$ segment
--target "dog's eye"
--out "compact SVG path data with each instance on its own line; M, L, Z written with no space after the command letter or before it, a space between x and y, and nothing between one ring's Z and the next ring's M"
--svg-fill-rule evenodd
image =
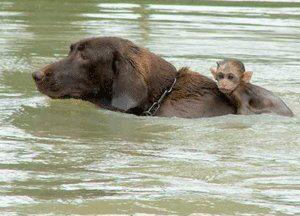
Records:
M78 51L83 51L85 49L85 45L83 44L79 44L77 48Z

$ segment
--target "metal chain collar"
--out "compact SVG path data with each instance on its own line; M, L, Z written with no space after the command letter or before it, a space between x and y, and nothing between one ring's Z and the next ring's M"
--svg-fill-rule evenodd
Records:
M170 88L164 91L164 92L158 100L152 104L148 110L143 112L144 115L147 116L154 116L159 109L161 104L167 95L169 95L173 89L176 83L177 79L178 78L174 78L174 80Z

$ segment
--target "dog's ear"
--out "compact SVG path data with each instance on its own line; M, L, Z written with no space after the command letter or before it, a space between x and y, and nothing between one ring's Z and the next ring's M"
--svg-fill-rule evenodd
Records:
M113 72L112 99L111 103L113 107L126 111L131 108L137 107L147 98L148 94L148 90L147 85L142 75L142 71L138 71L141 69L135 64L134 60L127 57L122 56L117 50L113 54L112 68Z

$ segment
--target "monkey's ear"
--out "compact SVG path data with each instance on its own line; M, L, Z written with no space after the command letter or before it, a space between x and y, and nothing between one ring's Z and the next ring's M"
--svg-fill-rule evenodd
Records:
M211 67L210 70L211 72L214 77L215 78L216 78L217 72L217 68L215 67Z
M245 71L243 74L242 81L245 83L249 83L251 79L253 72L249 71Z

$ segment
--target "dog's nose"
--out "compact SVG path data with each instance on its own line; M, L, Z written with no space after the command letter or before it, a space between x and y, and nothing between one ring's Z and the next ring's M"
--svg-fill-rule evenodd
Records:
M42 72L38 71L37 71L33 73L32 72L32 76L34 80L38 82L42 80L43 76Z

